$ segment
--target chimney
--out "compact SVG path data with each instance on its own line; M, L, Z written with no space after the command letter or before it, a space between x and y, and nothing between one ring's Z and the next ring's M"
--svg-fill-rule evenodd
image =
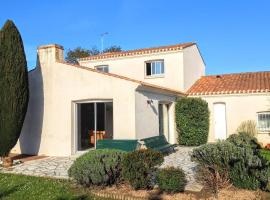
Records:
M37 62L37 66L43 65L44 64L53 63L59 61L61 62L64 61L64 49L61 45L55 44L51 44L47 45L43 45L38 47L37 54L38 57Z

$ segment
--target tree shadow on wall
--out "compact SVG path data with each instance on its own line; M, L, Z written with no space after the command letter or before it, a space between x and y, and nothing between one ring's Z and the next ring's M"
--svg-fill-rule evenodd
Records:
M30 93L27 113L25 119L21 134L19 140L21 151L24 154L37 155L39 151L40 147L42 130L43 123L44 109L44 97L43 82L42 69L40 66L39 58L37 56L37 67L33 70L28 73L29 83L29 93Z

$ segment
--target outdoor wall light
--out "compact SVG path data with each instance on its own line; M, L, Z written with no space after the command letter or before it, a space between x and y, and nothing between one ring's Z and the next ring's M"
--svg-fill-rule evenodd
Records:
M152 99L148 99L147 102L147 104L151 105L152 103L153 105L153 100Z

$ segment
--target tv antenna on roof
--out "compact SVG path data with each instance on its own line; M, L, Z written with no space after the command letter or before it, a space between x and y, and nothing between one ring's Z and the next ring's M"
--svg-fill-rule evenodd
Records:
M104 46L104 36L108 35L110 33L107 32L103 32L105 33L100 34L101 38L101 51L103 54Z

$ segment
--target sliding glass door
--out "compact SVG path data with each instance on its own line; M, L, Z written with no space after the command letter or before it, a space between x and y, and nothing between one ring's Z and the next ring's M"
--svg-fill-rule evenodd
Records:
M102 139L108 138L113 139L113 106L112 102L86 102L84 103L78 103L77 106L77 151L83 151L92 148L96 147L96 141Z

